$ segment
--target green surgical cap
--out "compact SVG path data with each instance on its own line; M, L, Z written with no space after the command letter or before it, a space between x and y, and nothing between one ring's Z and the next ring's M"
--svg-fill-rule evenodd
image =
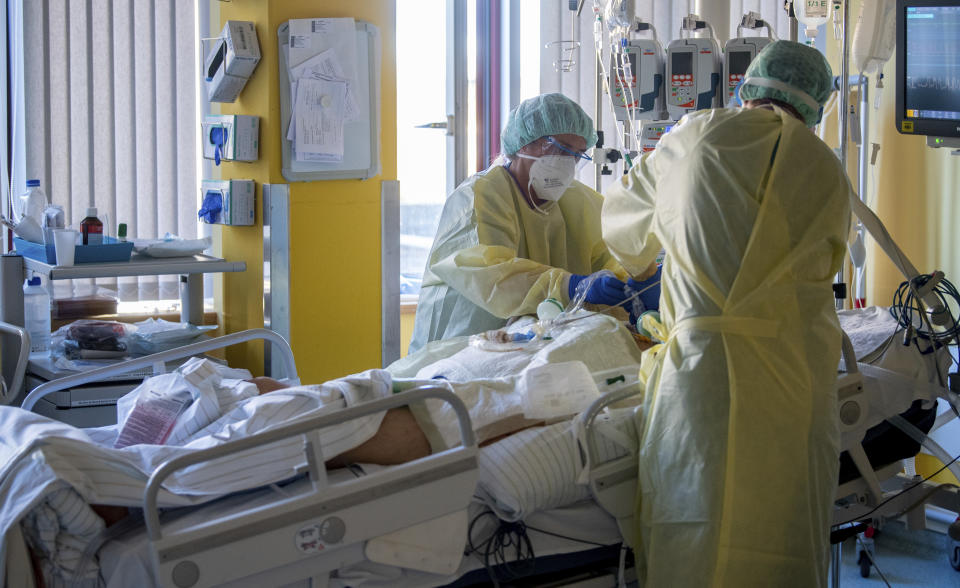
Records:
M775 41L764 48L750 64L744 78L755 77L778 80L805 92L822 106L826 103L833 89L833 75L829 64L823 55L813 47L790 41ZM809 128L815 126L820 120L820 109L813 108L793 94L780 89L752 85L744 83L740 91L741 100L753 100L767 98L783 102L795 108L802 117Z
M510 113L501 136L504 153L511 156L528 144L542 137L561 134L575 134L584 138L588 148L594 146L597 140L593 122L576 102L559 93L552 93L537 96L523 101Z

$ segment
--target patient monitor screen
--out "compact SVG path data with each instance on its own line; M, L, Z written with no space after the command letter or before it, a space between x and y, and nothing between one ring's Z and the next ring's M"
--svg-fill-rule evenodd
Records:
M960 6L906 6L905 33L906 40L904 94L905 117L915 119L960 120Z

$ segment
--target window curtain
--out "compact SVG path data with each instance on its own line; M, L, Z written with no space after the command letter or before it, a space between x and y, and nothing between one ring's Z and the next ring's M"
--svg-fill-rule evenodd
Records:
M188 239L198 237L197 128L197 3L181 0L20 0L12 4L22 56L12 59L13 90L20 84L23 113L15 116L21 130L13 133L13 143L22 160L14 163L13 197L21 192L27 178L38 178L50 201L65 208L68 224L78 225L91 205L96 207L106 233L115 237L118 223L127 223L129 238L158 238L169 232ZM176 300L179 288L177 276L151 277L98 280L98 284L119 289L121 300ZM54 282L56 297L70 296L78 283Z
M592 0L585 0L579 18L568 7L568 3L555 0L540 0L541 16L541 67L540 80L541 92L561 92L579 103L591 117L595 117L597 69L594 39L594 17ZM665 47L679 35L682 18L697 11L695 0L651 0L647 2L636 2L638 16L655 27L659 41ZM742 15L750 11L759 12L764 19L772 23L778 37L785 38L789 36L789 20L783 9L783 0L726 0L729 6L729 31L715 31L721 42L735 35ZM603 104L601 117L605 140L604 145L608 147L616 146L618 130L609 104ZM571 53L576 64L571 72L560 72L553 64L563 57L560 46L555 41L579 41L579 47ZM587 166L579 172L579 179L591 187L595 187L595 171L593 166ZM602 189L611 181L615 174L602 178ZM604 59L609 60L607 44L604 40ZM705 0L711 2L722 0Z

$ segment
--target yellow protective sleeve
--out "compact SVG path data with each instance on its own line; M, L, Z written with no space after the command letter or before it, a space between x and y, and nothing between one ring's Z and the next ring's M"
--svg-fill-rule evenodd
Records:
M630 276L643 276L662 248L660 241L652 230L656 205L657 185L657 151L652 151L643 155L620 181L612 183L605 192L601 217L602 234L606 246L612 255Z
M567 290L570 272L518 257L516 249L497 245L477 245L459 251L435 264L432 269L443 281L473 303L494 315L504 319L525 314L535 314L538 304L547 298L553 297L565 304L569 301Z

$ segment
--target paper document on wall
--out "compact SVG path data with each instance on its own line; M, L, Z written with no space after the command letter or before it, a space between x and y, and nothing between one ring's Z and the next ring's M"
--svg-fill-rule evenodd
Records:
M342 161L344 150L344 117L346 106L346 83L342 81L332 81L304 78L298 82L295 106L295 148L298 161Z
M344 123L359 120L360 110L356 95L357 62L355 36L355 21L351 18L333 18L329 19L296 19L289 22L289 44L283 47L288 67L290 86L291 118L285 136L293 144L297 161L340 162L343 158Z
M329 49L317 55L290 69L290 78L295 86L301 78L308 78L335 81L344 81L347 87L346 120L351 121L356 120L359 115L359 107L355 97L354 84L350 78L345 74L342 61L338 56L336 49Z

